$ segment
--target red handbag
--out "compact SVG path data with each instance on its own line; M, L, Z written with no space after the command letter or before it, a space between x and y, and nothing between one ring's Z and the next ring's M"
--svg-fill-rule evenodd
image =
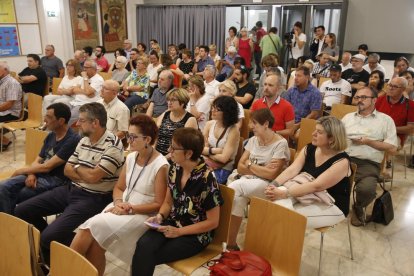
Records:
M222 253L220 259L216 260L215 264L209 267L210 275L215 276L234 276L238 275L249 276L272 276L272 271L270 263L265 259L250 252L244 251L231 251Z

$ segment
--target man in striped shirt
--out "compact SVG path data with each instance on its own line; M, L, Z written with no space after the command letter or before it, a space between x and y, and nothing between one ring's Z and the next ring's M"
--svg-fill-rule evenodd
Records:
M104 106L99 103L89 103L80 107L80 112L77 125L85 135L78 144L75 151L68 161L64 170L65 176L71 180L72 184L59 187L23 202L15 210L15 215L32 224L41 231L41 248L47 263L49 261L50 241L57 241L69 246L74 236L74 231L78 226L89 218L102 211L106 205L112 201L112 190L119 176L124 160L122 143L114 134L106 130L107 116ZM59 213L63 213L49 226L43 217Z

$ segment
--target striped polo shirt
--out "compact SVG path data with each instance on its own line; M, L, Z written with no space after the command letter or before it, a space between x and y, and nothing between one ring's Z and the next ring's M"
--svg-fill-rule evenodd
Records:
M10 101L14 101L14 103L10 109L2 111L0 111L0 116L5 116L9 114L19 118L22 110L22 101L21 101L23 93L22 88L19 82L8 74L0 80L0 104Z

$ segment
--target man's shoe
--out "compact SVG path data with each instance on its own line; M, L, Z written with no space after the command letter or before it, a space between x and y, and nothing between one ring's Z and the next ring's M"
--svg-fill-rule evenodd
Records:
M356 212L352 212L351 220L351 224L356 227L364 226L364 223L359 219L355 213Z
M352 209L353 209L351 220L351 224L357 227L366 225L365 224L365 217L364 212L362 207L356 206L354 205Z

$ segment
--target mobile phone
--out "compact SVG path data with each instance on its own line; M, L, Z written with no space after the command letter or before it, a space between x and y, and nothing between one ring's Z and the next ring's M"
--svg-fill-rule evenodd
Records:
M151 228L158 229L161 225L157 223L153 223L145 221L144 223Z

